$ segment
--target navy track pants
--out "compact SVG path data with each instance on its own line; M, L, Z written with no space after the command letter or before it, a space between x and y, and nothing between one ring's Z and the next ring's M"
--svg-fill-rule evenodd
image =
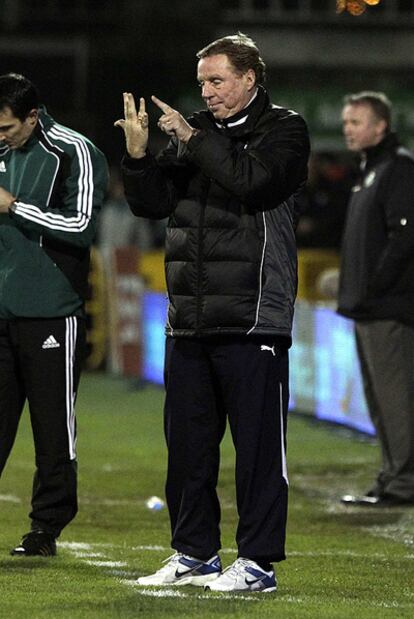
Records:
M285 531L286 527L288 483L286 464L286 428L288 401L288 352L269 337L225 337L219 338L167 338L165 368L166 399L165 404L165 431L168 448L168 467L166 494L172 529L172 548L198 558L209 558L221 548L220 533L220 507L216 489L219 471L220 445L228 419L236 454L235 470L237 507L239 516L236 538L239 556L262 561L282 561L285 557Z

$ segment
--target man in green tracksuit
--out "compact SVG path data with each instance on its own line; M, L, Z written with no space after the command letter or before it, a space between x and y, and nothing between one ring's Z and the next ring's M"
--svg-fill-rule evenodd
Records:
M0 76L0 475L4 467L14 442L21 413L26 399L29 405L35 447L36 463L32 494L31 530L11 552L15 555L56 555L56 540L64 526L72 520L77 512L76 427L74 409L85 340L84 302L87 286L90 247L95 235L97 215L102 203L107 183L107 165L103 154L85 137L56 123L39 104L36 87L22 75L10 74Z

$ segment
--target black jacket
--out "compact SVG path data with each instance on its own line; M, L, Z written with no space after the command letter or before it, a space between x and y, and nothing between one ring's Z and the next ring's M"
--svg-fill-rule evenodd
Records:
M174 139L156 159L149 155L139 161L124 157L123 168L126 197L135 215L156 218L169 217L166 242L166 275L169 299L167 334L175 336L209 336L223 334L268 334L284 338L290 344L293 307L296 291L296 249L293 226L294 214L294 194L306 179L309 144L307 130L303 119L295 112L271 105L264 89L259 87L258 97L236 118L248 114L247 121L239 125L219 127L210 112L196 113L188 122L201 131L185 145Z
M354 188L349 203L342 247L338 310L340 314L358 320L394 319L414 325L414 155L400 146L395 134L389 134L380 144L367 150L364 156L365 163L360 180Z

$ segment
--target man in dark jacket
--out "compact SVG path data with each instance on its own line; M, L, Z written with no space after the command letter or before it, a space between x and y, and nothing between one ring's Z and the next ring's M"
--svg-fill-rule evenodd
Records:
M54 121L39 103L36 87L24 75L8 74L0 77L0 475L12 448L24 403L28 401L35 445L36 465L32 497L31 530L12 551L12 555L56 555L56 538L77 513L77 474L75 404L85 343L84 300L88 284L89 249L95 235L97 214L101 206L107 182L107 166L104 156L88 139Z
M348 149L361 154L361 174L350 199L343 241L339 289L339 313L355 320L356 342L368 408L380 442L382 459L381 469L372 488L362 496L345 495L341 500L346 504L378 507L414 502L414 155L400 146L395 134L391 132L391 104L383 93L363 92L346 97L343 112L344 133Z
M206 584L214 591L276 590L276 578L271 563L284 560L288 481L285 454L286 417L288 402L288 349L291 343L291 326L296 287L296 256L293 197L306 179L309 144L305 123L297 113L271 104L262 85L265 66L252 39L240 34L215 41L198 53L198 81L208 110L194 114L188 121L166 103L151 97L162 113L158 125L172 140L156 159L147 151L148 119L143 98L137 114L132 94L124 93L125 119L115 123L126 131L127 154L122 163L127 200L136 215L157 218L169 217L166 242L166 273L169 301L165 370L166 393L165 428L169 457L166 490L175 556L157 573L137 580L142 585ZM219 465L219 447L228 417L236 452L237 507L240 519L237 532L238 558L229 568L221 573L219 520L220 510L216 489Z

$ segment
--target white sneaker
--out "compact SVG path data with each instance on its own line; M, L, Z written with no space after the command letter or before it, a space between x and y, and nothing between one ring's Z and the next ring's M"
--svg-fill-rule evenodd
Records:
M205 586L205 590L228 592L274 592L277 588L277 583L274 571L273 569L268 572L259 567L257 563L251 560L243 558L238 558L232 565L225 569L217 579Z
M138 578L136 582L140 585L153 586L174 585L178 586L191 584L197 586L203 586L207 583L217 578L221 573L221 562L220 558L217 554L207 561L203 561L181 553L175 553L164 561L165 565L152 575L142 577Z

